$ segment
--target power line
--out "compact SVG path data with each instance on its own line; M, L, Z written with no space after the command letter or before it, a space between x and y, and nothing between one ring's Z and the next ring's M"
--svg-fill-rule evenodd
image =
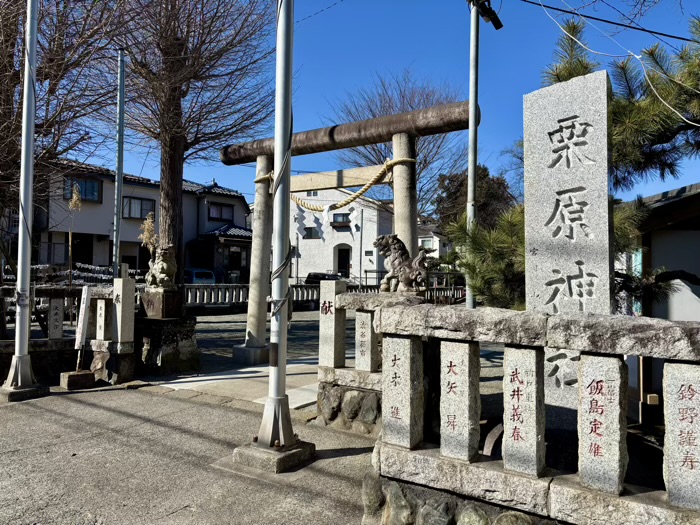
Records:
M641 26L637 27L631 25L580 13L575 11L568 10L551 6L530 0L520 0L522 2L555 11L582 17L588 19L597 21L646 33L687 42L692 43L700 44L700 41L680 36L647 29Z
M295 20L295 25L305 21L318 15L332 8L346 0L339 0L334 3L314 13L296 21Z

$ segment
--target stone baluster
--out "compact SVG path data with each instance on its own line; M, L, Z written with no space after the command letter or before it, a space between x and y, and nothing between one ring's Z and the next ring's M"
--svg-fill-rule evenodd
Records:
M359 310L356 311L355 326L355 340L356 344L355 357L355 369L363 371L378 372L381 358L378 345L378 338L373 326L373 312Z
M113 295L113 339L119 343L132 343L134 340L134 310L135 282L133 279L117 278L114 280Z
M397 336L388 334L383 336L382 413L382 440L387 443L413 449L423 441L424 409L424 398L422 342L421 337L411 336Z
M319 340L319 365L336 368L345 367L345 349L346 311L342 309L335 309L336 295L345 292L347 284L345 281L322 281L320 285Z
M578 425L579 449L578 453L579 477L582 484L590 488L616 494L621 494L628 461L626 437L627 387L628 381L627 366L620 358L589 355L583 355L579 367L579 390Z
M481 406L479 386L480 376L480 352L478 342L458 342L442 341L440 352L440 451L442 455L469 461L477 455L480 435L480 420Z
M518 348L506 347L504 353L503 376L503 387L504 409L503 462L506 469L534 476L540 476L545 466L545 435L544 378L544 349Z

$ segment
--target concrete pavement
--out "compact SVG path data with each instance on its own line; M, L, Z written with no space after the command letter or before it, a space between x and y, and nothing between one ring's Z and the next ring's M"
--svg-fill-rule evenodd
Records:
M360 524L362 514L361 477L368 466L373 440L304 423L315 412L293 411L294 427L302 439L316 443L319 458L311 465L291 473L273 475L236 467L230 460L235 446L249 442L261 423L262 405L193 391L150 386L134 390L121 388L69 393L55 389L52 397L0 406L0 523L9 525L214 524L263 524L267 525Z

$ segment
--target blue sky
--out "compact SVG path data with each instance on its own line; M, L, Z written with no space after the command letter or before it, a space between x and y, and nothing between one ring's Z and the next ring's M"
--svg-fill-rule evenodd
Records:
M418 77L452 84L468 100L469 48L469 10L465 0L343 0L336 5L296 25L294 63L296 73L294 98L295 132L327 126L331 103L340 100L349 92L370 85L374 75L411 69ZM551 62L553 49L560 30L541 7L526 4L518 0L492 0L505 27L499 31L482 23L481 39L480 105L483 116L479 134L479 160L495 172L501 163L500 152L523 135L522 96L541 87L541 71ZM212 151L212 164L185 166L185 177L202 183L216 179L220 185L239 190L252 202L254 191L254 170L246 167L226 167L218 163L218 151ZM640 21L641 25L650 29L688 37L689 1L683 13L675 0L665 0ZM650 182L618 196L630 199L637 194L647 195L700 181L700 162L689 161L684 164L682 178L665 182ZM617 28L596 22L595 26L611 36L625 48L636 53L659 41L651 35ZM146 157L144 151L126 150L125 169L128 173L158 178L157 151ZM292 169L321 171L342 168L331 154L293 157ZM603 33L589 25L586 38L593 50L617 55L627 53ZM336 0L297 0L295 18L300 20L332 4ZM546 4L564 8L588 3L578 0L542 0ZM619 20L619 15L608 8L596 10L585 11L595 16ZM622 0L607 0L622 9ZM598 60L604 64L608 59L602 56Z

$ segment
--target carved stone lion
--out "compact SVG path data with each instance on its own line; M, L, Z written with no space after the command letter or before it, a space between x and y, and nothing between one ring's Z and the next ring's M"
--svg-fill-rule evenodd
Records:
M378 236L373 244L378 250L380 255L385 257L384 263L387 273L380 283L380 291L391 292L419 291L424 288L427 272L425 262L427 254L421 249L419 254L413 261L405 245L396 234Z
M173 245L158 246L155 261L149 261L150 270L147 272L145 280L148 287L167 288L175 288L174 280L177 270L177 265Z

